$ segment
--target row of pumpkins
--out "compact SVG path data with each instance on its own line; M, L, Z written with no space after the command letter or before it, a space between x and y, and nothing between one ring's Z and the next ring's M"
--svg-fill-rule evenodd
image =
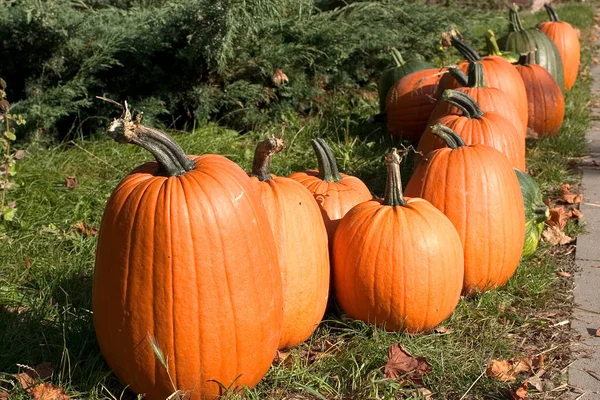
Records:
M413 333L431 330L452 313L461 296L502 286L513 275L521 257L534 252L548 211L534 180L525 172L525 140L528 129L538 136L556 134L563 120L564 102L561 87L570 88L576 78L579 61L579 41L571 26L560 21L548 5L551 22L541 24L539 29L523 29L516 10L511 10L511 31L503 42L506 49L524 54L516 67L502 57L492 39L493 54L482 58L455 34L451 43L468 59L446 73L411 60L383 74L382 98L390 134L419 141L422 158L403 195L400 174L401 155L394 149L386 156L387 182L384 199L374 199L362 180L339 173L331 147L322 139L312 140L319 168L282 177L270 174L271 156L284 148L281 138L268 138L257 146L251 175L221 155L187 156L172 138L133 119L129 109L109 126L109 135L118 141L136 144L151 152L157 161L139 166L118 185L106 206L99 234L93 289L93 319L101 352L119 379L137 393L146 393L148 399L163 399L180 390L193 399L215 398L226 389L256 385L270 367L277 349L289 348L307 340L323 317L331 288L345 314L393 330Z

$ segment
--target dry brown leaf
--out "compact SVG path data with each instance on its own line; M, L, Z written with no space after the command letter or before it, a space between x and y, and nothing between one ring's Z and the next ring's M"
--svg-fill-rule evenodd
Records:
M24 150L20 149L22 150L17 150L14 155L14 159L16 160L20 160L24 158L26 154L25 150Z
M555 273L560 277L565 278L571 278L573 275L567 272L563 271L559 271Z
M287 75L279 68L277 68L272 75L272 81L276 86L280 86L288 83L289 79Z
M583 217L583 213L578 209L576 208L574 208L570 210L571 212L571 218L575 218L578 219Z
M32 374L33 371L29 371L27 372L23 372L18 374L14 374L13 376L18 382L21 387L25 390L27 390L32 387L35 383L36 378L33 377Z
M76 232L80 233L86 237L95 236L98 234L98 229L99 228L91 227L83 222L79 221L81 222L79 222L73 226L73 228Z
M557 227L553 226L548 226L542 233L542 238L547 242L553 245L564 245L572 242L574 239L568 236L561 230Z
M67 188L72 189L76 189L79 185L76 177L74 176L66 176L65 181Z
M566 211L564 207L554 207L550 209L550 216L547 222L551 227L556 227L562 231L566 225L569 215L567 211Z
M9 398L9 393L2 389L0 389L0 400L10 399Z
M511 396L513 400L523 400L527 398L528 390L528 380L524 380L526 381L514 392L511 392Z
M443 326L439 326L435 328L434 328L433 332L439 334L447 334L452 332L452 329L449 329Z
M429 373L432 369L430 364L426 361L424 357L413 357L410 353L398 343L388 347L388 360L384 368L384 376L388 379L394 379L402 377L405 377L418 384L422 385L422 375Z
M273 361L274 364L283 364L287 366L291 365L292 359L289 352L286 352L278 350L277 351L276 355Z
M418 389L420 393L424 396L425 400L431 400L433 394L429 389L422 387Z
M597 64L599 63L598 58L593 58L592 61L593 64Z
M512 364L507 360L492 360L488 366L486 370L486 375L489 377L496 378L502 381L509 382L516 380L516 376Z
M572 204L579 203L583 200L583 196L582 194L578 194L571 192L569 184L563 184L560 188L561 196L561 200L566 203L568 204Z
M44 380L50 378L53 374L53 367L51 363L47 362L44 362L39 364L35 367L35 371L38 375L39 379Z
M57 387L48 382L46 382L36 386L28 391L32 396L34 400L69 400L70 396L65 393L63 388Z
M595 335L596 337L600 337L600 329L599 327L596 331Z

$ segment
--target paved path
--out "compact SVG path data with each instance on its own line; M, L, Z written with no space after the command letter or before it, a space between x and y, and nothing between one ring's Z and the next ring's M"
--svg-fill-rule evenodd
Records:
M572 343L572 359L575 360L569 369L569 383L571 387L572 399L580 399L585 400L600 399L600 337L595 337L596 330L600 327L600 105L596 103L593 107L594 120L590 130L587 135L587 139L590 143L592 162L589 166L583 166L583 185L584 201L580 207L586 222L587 233L577 238L576 262L580 270L574 277L574 307L571 326L576 335L580 335L581 341ZM600 64L593 64L591 70L594 81L593 88L594 95L600 98ZM597 167L592 164L594 160L598 163Z

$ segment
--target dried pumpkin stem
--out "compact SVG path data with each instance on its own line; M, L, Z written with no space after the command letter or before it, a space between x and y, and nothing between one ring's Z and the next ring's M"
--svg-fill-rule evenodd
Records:
M522 66L533 64L535 64L535 50L533 50L528 52L520 54L518 62L518 65L524 65Z
M468 82L469 80L467 74L464 73L460 68L456 66L453 66L448 68L448 73L449 73L453 76L460 86L460 87L464 87L468 86Z
M488 55L502 56L503 53L500 50L494 33L492 30L488 30L485 34L486 42L488 53Z
M395 48L392 48L391 50L392 58L393 58L396 65L396 67L400 67L404 65L406 63L401 54L400 51Z
M193 169L194 161L190 160L180 146L170 136L159 130L141 124L141 114L139 114L135 120L132 120L132 114L125 103L125 110L121 118L115 120L109 125L108 132L109 136L116 141L122 143L129 143L137 145L150 152L154 157L164 173L168 176L179 176Z
M456 149L460 147L466 146L466 144L462 138L454 131L450 128L445 125L439 123L430 128L432 133L436 135L445 141L446 145L452 149Z
M560 22L560 20L556 12L550 4L551 3L545 3L544 6L547 12L551 22Z
M402 186L400 169L401 157L398 153L396 148L393 148L391 152L386 156L387 172L387 178L385 194L382 204L390 206L406 206L406 201L403 197L402 190Z
M469 118L479 118L485 114L478 105L473 98L466 94L456 90L448 89L443 92L442 99L446 102L458 108L462 111L463 115Z
M340 174L337 166L337 162L334 154L332 150L325 140L321 138L316 139L322 151L328 162L328 169L322 172L320 168L319 178L327 182L338 182L342 180L342 178ZM321 165L320 161L318 165ZM316 155L319 157L319 154Z
M258 177L259 181L271 180L272 178L270 174L271 162L271 156L282 151L285 147L285 143L281 138L277 138L273 136L262 141L257 144L254 156L251 175Z
M451 38L451 44L470 62L483 60L481 57L475 49L462 40L458 36L454 35Z
M518 11L518 7L516 4L512 4L514 5L510 8L509 15L509 31L514 32L520 32L524 30Z

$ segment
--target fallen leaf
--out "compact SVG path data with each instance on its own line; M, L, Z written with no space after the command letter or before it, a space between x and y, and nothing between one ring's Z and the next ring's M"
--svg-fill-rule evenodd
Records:
M433 394L429 389L422 387L418 389L420 393L424 396L425 400L431 400Z
M80 233L86 237L95 236L98 234L98 228L92 227L91 227L83 222L82 223L81 221L74 225L73 224L73 228L76 232Z
M274 364L280 364L285 362L289 357L289 352L285 352L278 350L277 351L275 357L273 361Z
M18 382L22 389L26 390L33 386L35 383L35 378L30 375L30 373L24 372L16 374L12 375Z
M439 326L435 328L434 328L433 332L439 334L447 334L452 332L452 329L447 329L447 328L443 326Z
M537 374L532 377L528 379L530 385L532 385L540 393L544 391L544 387L543 382L541 378L541 374Z
M578 209L574 208L570 210L571 212L571 218L576 218L578 219L583 217L583 213Z
M35 367L35 371L38 375L39 379L44 380L50 378L53 374L53 367L51 363L47 362L44 362L39 364Z
M549 226L556 227L562 231L566 225L569 216L567 212L564 207L554 207L550 209L550 216L547 222Z
M595 335L596 337L600 337L600 329L599 327L596 331Z
M76 189L79 185L76 177L74 176L67 176L65 179L67 188L72 189Z
M568 236L561 230L555 226L548 226L542 233L542 238L547 242L553 245L564 245L570 243L574 239Z
M388 360L384 368L384 376L388 379L397 379L395 378L405 377L418 384L422 385L422 375L429 373L432 369L430 365L425 359L424 357L414 357L404 348L399 344L394 344L388 348Z
M561 196L561 200L566 203L571 204L579 203L583 200L583 196L582 194L578 194L571 192L569 184L563 184L560 188Z
M523 400L527 398L528 390L528 380L524 380L526 381L514 392L511 392L511 396L513 400Z
M28 391L32 396L34 400L69 400L70 396L65 393L63 388L57 387L48 382L46 382L36 386Z
M565 278L571 278L573 275L567 272L563 271L559 271L555 273L560 277Z
M24 158L26 154L25 150L24 150L20 149L22 150L17 150L14 155L14 159L16 160L20 160Z
M486 370L486 375L489 377L496 378L499 380L506 382L511 382L516 380L516 374L514 373L514 369L511 363L507 360L495 360L495 359L491 361Z

